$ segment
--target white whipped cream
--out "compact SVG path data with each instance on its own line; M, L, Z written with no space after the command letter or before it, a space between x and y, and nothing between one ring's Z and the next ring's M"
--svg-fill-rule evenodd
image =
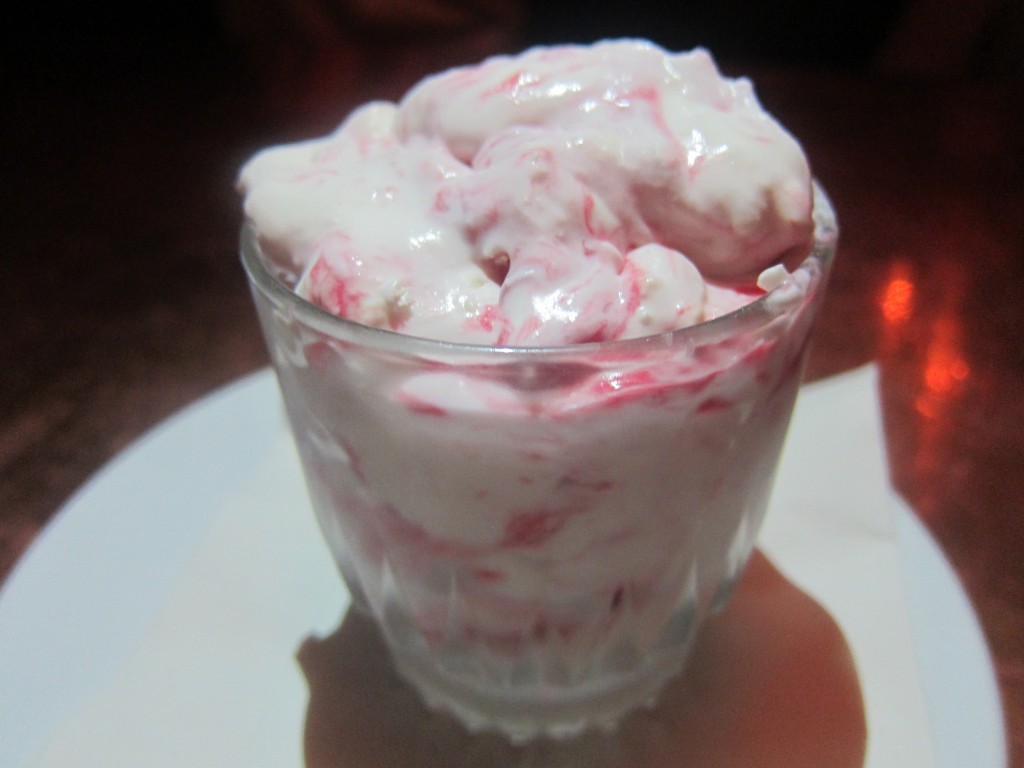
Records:
M288 252L303 275L297 291L326 310L356 322L418 336L476 344L550 346L657 334L709 319L757 298L757 275L811 237L811 176L799 144L760 107L748 80L722 78L706 50L672 55L647 42L614 40L587 47L534 48L517 57L499 57L423 80L397 104L373 103L356 110L331 136L265 151L247 163L240 177L247 212L265 247Z

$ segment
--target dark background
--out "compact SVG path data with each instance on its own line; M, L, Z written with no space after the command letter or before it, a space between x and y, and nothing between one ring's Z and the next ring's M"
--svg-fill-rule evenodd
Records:
M840 3L811 0L782 0L758 3L727 0L712 2L654 2L650 0L567 2L531 0L522 8L523 23L520 38L524 44L591 40L603 37L639 36L654 39L668 48L682 49L701 44L712 48L720 57L759 61L858 67L870 58L908 3L879 0ZM215 0L183 0L179 2L151 3L120 0L54 6L37 0L9 0L5 14L5 58L21 59L44 69L85 62L98 68L130 66L141 63L168 63L188 53L209 53L225 43L224 6ZM250 3L253 12L259 14L260 1Z
M770 64L862 70L903 57L896 67L927 74L955 72L987 77L1020 76L1023 11L1015 0L978 0L950 3L921 0L846 2L811 0L676 2L599 0L564 2L525 0L525 4L452 0L434 5L469 8L457 23L455 10L446 18L409 16L404 3L388 18L388 1L319 0L319 4L338 26L359 32L358 44L390 46L399 40L455 38L473 24L484 26L488 17L503 24L509 50L531 44L627 36L648 37L671 49L707 46L722 60L746 66ZM27 0L8 0L3 9L2 58L6 79L29 79L37 83L52 78L80 82L90 77L146 71L240 56L237 29L269 15L288 0L255 0L249 3L220 0L186 0L158 3L121 0L63 5ZM264 45L264 55L272 55L273 37L288 34L287 23L268 27L246 44Z

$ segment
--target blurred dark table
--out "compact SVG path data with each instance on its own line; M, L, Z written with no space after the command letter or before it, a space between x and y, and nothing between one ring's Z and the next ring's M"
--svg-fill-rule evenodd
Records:
M373 95L394 96L401 85L370 69L319 95L329 109L307 108L291 118L279 109L281 97L256 88L233 64L200 62L170 70L123 70L115 77L28 78L8 84L0 125L3 274L0 290L0 580L7 576L65 499L103 464L148 429L198 397L268 363L234 247L240 219L232 178L242 159L259 146L322 131L357 101ZM941 545L972 599L991 648L1006 711L1013 767L1024 767L1024 169L1019 86L992 82L913 82L863 75L768 71L755 73L762 100L804 143L818 176L832 195L843 227L840 255L810 363L808 378L823 378L874 359L879 365L892 480Z

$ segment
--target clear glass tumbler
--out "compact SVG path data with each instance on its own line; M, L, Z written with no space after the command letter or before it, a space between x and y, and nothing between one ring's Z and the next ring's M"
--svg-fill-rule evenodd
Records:
M373 615L398 669L432 707L447 709L471 729L496 728L515 740L570 735L592 725L610 726L637 705L651 702L683 665L701 620L724 603L750 554L763 516L802 372L811 327L823 293L837 238L834 214L823 192L815 190L816 241L789 281L735 313L693 327L640 339L549 348L491 348L420 339L366 327L330 315L292 293L296 276L287 258L263 251L250 228L243 230L242 253L319 522L357 607Z

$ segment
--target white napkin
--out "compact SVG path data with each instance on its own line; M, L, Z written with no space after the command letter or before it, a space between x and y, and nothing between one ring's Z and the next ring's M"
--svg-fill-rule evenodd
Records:
M300 469L289 437L284 430L245 484L212 516L195 552L140 643L103 687L59 727L32 764L39 767L126 768L263 766L281 768L303 766L302 741L307 689L294 654L306 636L328 634L349 601L305 501ZM892 525L873 368L865 368L802 389L760 546L781 571L831 612L851 646L865 697L869 735L866 765L875 768L934 765Z

